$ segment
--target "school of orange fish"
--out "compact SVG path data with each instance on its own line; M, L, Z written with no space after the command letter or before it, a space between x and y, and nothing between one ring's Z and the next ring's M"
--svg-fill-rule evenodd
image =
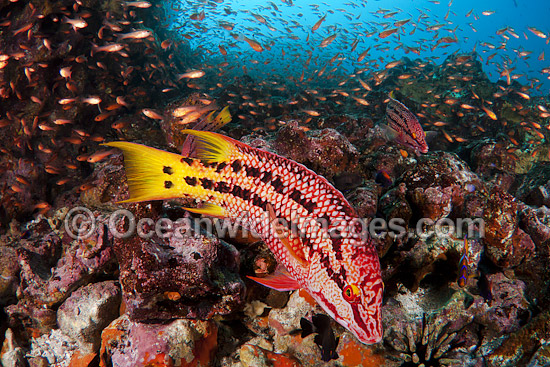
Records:
M2 132L2 205L14 216L29 214L28 207L32 204L33 213L47 213L56 195L65 190L85 191L94 186L85 180L93 164L109 156L113 150L97 147L106 138L129 138L142 129L155 129L156 123L167 118L163 112L168 102L196 92L199 96L197 104L177 109L179 124L184 125L197 120L218 105L229 105L233 116L247 129L255 131L274 130L291 118L299 118L302 130L320 127L327 115L348 113L375 119L384 115L388 92L397 89L420 118L425 130L438 130L441 148L466 142L474 136L505 136L503 142L511 152L527 145L533 154L539 154L537 147L547 139L550 115L541 80L516 73L514 65L531 57L532 51L514 48L515 60L502 53L510 39L538 37L548 44L549 35L533 26L521 31L510 26L498 30L491 41L483 42L467 52L458 50L463 41L453 20L464 16L474 32L477 23L494 14L492 10L459 14L453 11L452 0L447 5L448 10L443 18L432 15L428 8L417 8L415 15L398 9L379 9L369 13L380 21L364 23L361 18L367 2L347 3L348 8L322 11L319 5L308 5L318 19L312 26L300 22L300 7L288 0L278 5L271 1L256 9L233 9L219 1L182 5L171 3L171 13L166 6L145 1L105 2L105 14L87 7L79 0L46 6L19 0L2 7L0 59L0 128ZM497 67L501 82L494 84L476 74L481 64ZM398 49L421 60L391 59L391 51ZM170 32L165 25L175 14L184 21ZM295 18L282 17L281 6L295 8ZM32 182L42 182L44 191L28 195ZM349 24L329 23L334 14L345 16ZM446 49L443 58L423 56L436 49ZM369 58L370 50L385 51L387 57ZM240 26L238 17L244 17L255 26ZM409 44L407 38L422 32L422 37ZM541 78L550 78L548 67L540 70ZM430 82L438 78L443 87ZM209 39L221 40L216 46ZM27 165L25 171L13 169ZM353 69L343 66L350 61ZM537 58L544 61L544 51ZM433 5L446 6L432 0Z

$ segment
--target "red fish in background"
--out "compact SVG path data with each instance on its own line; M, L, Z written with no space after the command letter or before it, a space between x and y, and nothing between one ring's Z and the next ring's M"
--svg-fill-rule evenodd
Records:
M413 149L422 153L427 153L429 149L425 139L426 135L416 117L404 104L393 98L394 97L393 90L389 95L390 100L386 108L386 115L387 125L382 126L388 140L393 140L400 144L413 148Z

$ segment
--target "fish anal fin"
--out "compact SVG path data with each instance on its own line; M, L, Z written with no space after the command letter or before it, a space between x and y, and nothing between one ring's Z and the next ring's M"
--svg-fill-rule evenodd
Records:
M308 262L306 258L303 249L303 244L301 240L299 235L294 235L280 224L274 210L272 205L268 202L267 207L270 224L273 225L275 233L275 237L280 241L287 250L292 258L299 262L302 267L307 268L308 266Z
M218 205L210 203L206 203L200 208L183 208L186 210L193 213L200 214L208 215L210 216L224 218L222 217L227 217L227 212L226 214L225 209Z
M263 278L248 276L247 277L267 287L274 289L278 291L288 291L295 290L301 288L301 287L295 279L291 277L289 273L284 269L277 269L275 272Z

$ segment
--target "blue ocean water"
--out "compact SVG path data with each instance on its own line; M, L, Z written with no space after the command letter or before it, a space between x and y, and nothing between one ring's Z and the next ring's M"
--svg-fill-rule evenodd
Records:
M203 61L214 68L227 60L224 72L232 70L234 74L246 73L263 77L270 75L286 78L292 76L294 81L325 82L335 77L338 81L359 70L374 71L383 69L387 63L406 57L441 64L449 54L476 51L484 66L484 70L492 81L506 78L503 72L508 69L512 78L523 84L535 87L532 94L547 94L550 89L549 36L550 30L547 17L550 12L550 3L546 1L498 0L453 0L332 1L318 2L285 0L263 1L238 0L220 1L175 1L166 3L167 26L176 32L204 57ZM245 37L258 42L264 50L258 53L247 43ZM385 38L379 38L380 32L395 28L399 30ZM335 39L325 47L321 47L322 41L332 35L336 35ZM322 16L327 16L315 33L312 29ZM529 27L543 32L538 37ZM226 50L227 55L221 54L219 46ZM359 56L366 51L366 55L358 62ZM405 25L397 23L409 19ZM223 29L223 24L233 29ZM201 21L200 12L205 16ZM323 67L327 68L319 75Z

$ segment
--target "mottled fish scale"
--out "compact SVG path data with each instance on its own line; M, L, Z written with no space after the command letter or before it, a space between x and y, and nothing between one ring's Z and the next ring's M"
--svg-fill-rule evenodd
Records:
M295 220L291 213L317 218L327 216L334 219L338 218L349 221L357 217L341 193L337 191L323 178L317 175L305 167L282 157L272 155L269 160L270 164L256 156L256 152L239 147L242 154L237 157L240 161L244 162L244 166L256 168L261 172L266 167L275 166L273 180L277 182L276 189L268 183L252 182L243 177L236 176L236 182L253 190L256 183L258 188L257 192L261 192L263 186L272 188L267 190L268 196L272 198L278 219L283 218L290 222ZM311 266L307 275L316 284L320 285L318 291L322 290L322 286L327 279L343 284L344 278L341 273L341 260L351 265L358 261L363 261L358 267L368 267L372 275L379 274L380 269L377 261L371 260L378 257L370 244L361 246L358 241L348 240L344 246L339 239L321 240L326 231L319 227L314 227L313 231L321 232L309 245L308 260L317 266ZM287 267L290 273L300 282L304 280L302 274L296 270L296 266L292 264L285 247L275 237L268 237L267 244L276 256L277 260ZM370 278L355 276L350 272L350 279L359 284L376 281L376 275ZM324 295L324 302L330 304L329 299L338 299L335 288ZM310 199L316 205L311 211L306 210L301 199ZM266 234L263 229L268 228L265 222L258 228L251 223L254 229L261 234ZM285 196L298 190L301 194L295 200ZM362 251L371 261L365 261L360 257L353 256ZM336 303L330 313L336 313L335 309L345 307L344 303ZM228 197L227 207L231 207L232 198ZM328 227L329 231L339 227L333 224ZM374 295L377 291L373 291L373 299L377 299ZM243 209L239 206L236 212ZM334 244L339 244L336 250ZM336 255L341 255L339 260Z
M332 204L327 195L322 196L323 200L315 203L314 190L327 190L329 183L303 166L279 156L260 154L245 147L239 147L239 153L232 157L233 162L240 162L242 168L237 172L233 171L225 177L232 179L231 187L238 186L259 197L263 197L273 205L277 218L285 219L289 223L296 223L296 216L314 218L320 217L326 214L330 217L337 217L336 205ZM265 206L259 207L255 205L250 201L246 201L227 193L223 198L225 206L230 213L232 217L237 217L244 211L253 214L263 213ZM281 263L288 266L289 259L285 247L275 238L272 243L268 243ZM325 243L320 234L310 242L310 251L318 251ZM259 223L249 223L253 229L265 237L268 222L264 221ZM295 247L295 251L309 258L309 252ZM291 272L300 280L308 274L300 274ZM270 173L271 179L262 181L266 172ZM298 224L299 230L303 231L307 228ZM316 229L308 228L310 233L313 230L322 231L321 227ZM299 244L301 240L297 239L291 244ZM293 199L288 194L294 194Z

